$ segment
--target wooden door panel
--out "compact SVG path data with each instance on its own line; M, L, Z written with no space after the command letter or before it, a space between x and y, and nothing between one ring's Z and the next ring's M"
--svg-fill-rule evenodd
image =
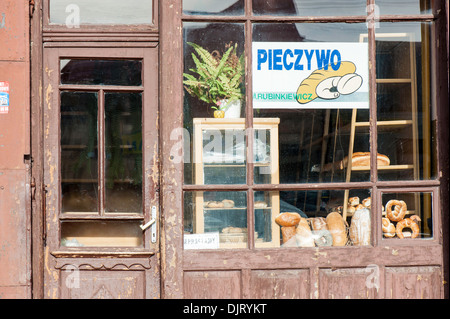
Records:
M61 298L66 299L141 299L145 297L145 271L121 271L85 270L67 269L61 271Z
M423 266L419 267L394 267L386 268L386 298L395 299L436 299L441 298L442 282L441 268L438 266Z
M189 271L184 273L184 298L195 299L234 299L241 298L241 271Z
M379 289L373 284L370 277L373 272L367 268L342 268L338 269L319 269L319 299L372 299L377 298Z
M251 272L250 287L250 298L259 299L310 299L310 286L309 269L289 269L287 270L255 270Z

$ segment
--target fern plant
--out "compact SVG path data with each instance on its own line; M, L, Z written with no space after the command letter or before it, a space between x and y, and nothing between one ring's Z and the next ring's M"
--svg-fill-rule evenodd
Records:
M195 53L192 53L192 58L196 67L188 70L194 74L183 73L184 77L183 83L187 92L191 95L209 104L214 104L213 109L221 109L224 105L219 101L224 100L232 101L243 98L242 86L241 86L244 73L244 56L237 57L237 44L233 45L227 45L225 53L221 56L218 51L210 52L195 43L188 42L194 49Z

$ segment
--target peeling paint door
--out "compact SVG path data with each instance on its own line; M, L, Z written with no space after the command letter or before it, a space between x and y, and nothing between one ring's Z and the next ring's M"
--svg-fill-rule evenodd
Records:
M44 48L43 129L44 151L45 217L44 238L45 245L44 268L44 298L160 298L159 229L158 88L158 51L156 47L144 48L82 48L52 47Z

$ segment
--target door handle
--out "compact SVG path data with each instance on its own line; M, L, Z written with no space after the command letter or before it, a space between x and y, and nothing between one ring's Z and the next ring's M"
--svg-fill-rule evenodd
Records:
M143 230L141 231L144 231L149 227L156 222L156 219L153 219L151 220L145 224L141 225L140 224L140 228Z
M151 241L152 243L156 243L156 206L152 206L152 210L151 208L152 214L152 219L148 222L146 224L140 225L141 230L144 231L151 226Z

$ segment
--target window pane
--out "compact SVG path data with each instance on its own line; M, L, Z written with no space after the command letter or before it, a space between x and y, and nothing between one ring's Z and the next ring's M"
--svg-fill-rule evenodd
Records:
M397 239L401 240L412 239L425 239L433 238L432 197L432 193L420 192L413 192L409 193L382 193L382 230L384 239Z
M253 98L254 120L265 118L279 118L279 137L275 137L279 145L272 152L278 151L279 163L279 183L300 183L368 181L370 177L369 154L370 150L369 125L368 47L362 36L367 32L366 24L320 23L290 24L268 24L256 23L253 28ZM337 84L341 79L350 85ZM300 86L307 82L305 92Z
M379 15L406 15L427 14L431 13L431 1L427 0L376 0L375 3L379 10Z
M64 24L70 28L76 28L84 24L152 24L152 4L153 0L130 0L126 1L118 0L102 0L98 1L86 0L50 0L50 23L59 24Z
M434 131L436 123L434 107L431 96L430 35L429 30L430 24L409 22L410 23L380 23L380 27L376 29L377 106L377 116L378 146L380 153L386 154L390 160L390 167L380 167L378 173L380 180L409 180L428 179L436 177L436 153L434 141L435 137Z
M111 85L134 86L138 86L142 85L142 62L139 60L109 60L87 59L61 59L60 64L61 80L61 84L101 85Z
M184 192L184 249L206 249L229 248L246 248L248 239L247 222L247 205L246 192Z
M77 92L61 91L61 167L62 213L73 212L98 212L98 145L97 132L98 128L97 121L97 93Z
M256 15L287 15L310 16L338 16L361 15L366 15L366 1L356 0L338 0L334 1L322 0L286 0L282 1L276 0L253 0L253 10Z
M184 119L185 137L184 141L185 163L185 183L245 183L245 125L244 116L245 112L244 69L244 24L211 23L184 23L184 30L184 112ZM199 131L193 131L197 127Z
M105 167L105 212L113 212L118 213L123 212L138 213L142 213L142 174L143 170L142 165L142 98L141 93L105 93L105 150L106 154Z
M255 192L255 208L254 212L255 232L255 247L311 247L334 246L359 246L370 245L372 240L371 227L371 199L369 190L360 189L347 191L335 190L306 191L260 192Z
M183 0L183 14L202 15L240 15L244 14L244 0L210 0L206 1L202 0Z
M139 226L142 221L63 221L61 224L61 246L70 247L143 247L142 232Z

